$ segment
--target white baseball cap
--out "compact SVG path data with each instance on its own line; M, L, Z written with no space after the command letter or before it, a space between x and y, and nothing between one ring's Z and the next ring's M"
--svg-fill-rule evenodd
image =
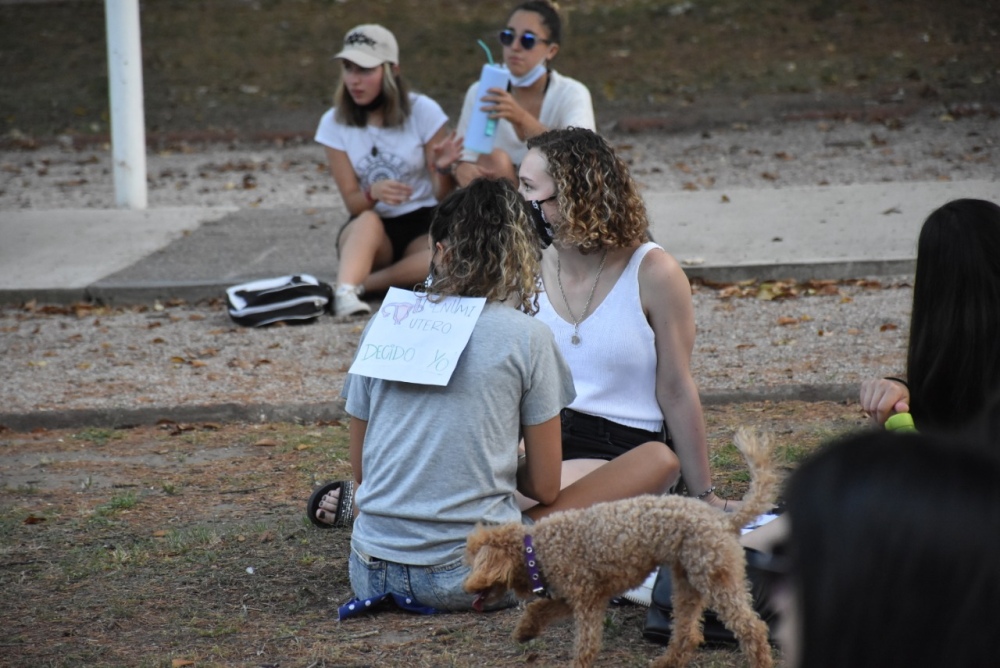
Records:
M375 67L387 62L399 65L398 47L395 37L389 30L380 25L374 24L367 24L358 26L350 30L345 37L343 49L335 55L333 59L344 59L366 68Z

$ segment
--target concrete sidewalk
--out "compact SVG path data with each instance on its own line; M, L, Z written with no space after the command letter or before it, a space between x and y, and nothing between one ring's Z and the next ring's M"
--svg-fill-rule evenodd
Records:
M70 302L92 299L113 303L132 303L171 298L191 300L221 296L226 286L256 278L306 272L328 281L334 280L337 261L333 242L335 210L288 210L180 208L136 211L86 209L0 211L0 303L17 303L35 299L44 302ZM945 201L966 196L1000 201L1000 180L949 182L899 182L841 186L672 192L644 191L654 237L684 265L689 275L722 282L750 278L844 278L912 273L917 235L925 217Z

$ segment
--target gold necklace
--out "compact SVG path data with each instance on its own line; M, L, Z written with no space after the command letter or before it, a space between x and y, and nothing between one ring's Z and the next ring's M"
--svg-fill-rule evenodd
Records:
M570 340L573 346L579 346L582 340L579 334L579 325L585 319L606 261L608 253L607 247L603 254L598 271L588 297L581 317L577 319L570 306L561 281L561 261L557 252L557 283L566 308L573 322L574 328L574 332Z

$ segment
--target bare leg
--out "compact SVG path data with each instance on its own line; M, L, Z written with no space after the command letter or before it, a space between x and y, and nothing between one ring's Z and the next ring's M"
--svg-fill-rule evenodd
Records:
M383 223L380 217L372 211L366 211L351 221L341 235L339 242L340 265L338 271L337 280L339 284L360 285L368 277L374 266L383 266L391 260L392 254L391 243L386 235Z
M560 486L560 490L563 490L609 462L605 460L595 459L575 459L562 462ZM522 494L518 491L514 491L519 508L523 512L537 505L537 501ZM519 451L523 454L523 441Z
M633 497L643 494L664 494L677 481L680 470L679 460L670 448L661 442L651 441L640 445L609 462L601 460L571 460L563 463L563 487L555 503L547 506L536 505L528 509L525 514L535 520L557 511L588 507L596 503Z
M410 289L415 285L423 282L428 274L432 254L426 236L422 235L409 243L403 256L399 261L372 272L363 282L366 292L382 292L393 286Z

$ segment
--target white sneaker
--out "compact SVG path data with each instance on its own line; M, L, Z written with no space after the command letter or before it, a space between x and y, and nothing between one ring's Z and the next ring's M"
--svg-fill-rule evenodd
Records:
M622 598L638 605L649 607L652 601L652 592L656 577L659 569L658 568L651 572L643 584L636 588L622 594Z
M365 302L360 299L354 286L342 285L337 288L334 297L334 315L339 316L362 315L371 313L371 307Z

